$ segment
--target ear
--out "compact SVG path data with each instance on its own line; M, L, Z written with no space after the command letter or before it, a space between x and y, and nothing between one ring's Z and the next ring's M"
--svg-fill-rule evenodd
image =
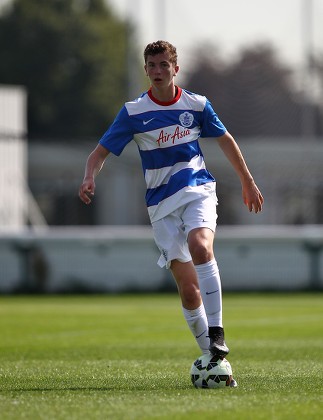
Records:
M148 76L147 70L147 66L145 63L144 68L146 76Z
M174 76L176 76L180 69L179 65L176 65L174 68Z

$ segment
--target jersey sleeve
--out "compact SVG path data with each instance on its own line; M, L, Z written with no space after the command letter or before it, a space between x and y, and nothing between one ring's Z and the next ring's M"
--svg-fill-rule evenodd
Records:
M127 144L132 140L134 135L133 130L131 126L129 115L127 111L125 105L120 111L112 124L109 128L104 134L99 141L99 145L100 144L114 154L118 156L120 155Z
M202 126L201 133L201 137L219 137L223 135L227 131L226 128L219 118L215 112L209 100L206 100L206 103L203 112Z

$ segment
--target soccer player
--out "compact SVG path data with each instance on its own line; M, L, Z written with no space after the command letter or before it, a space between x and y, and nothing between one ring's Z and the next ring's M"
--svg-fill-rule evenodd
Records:
M95 191L95 179L110 152L118 156L129 142L134 140L138 147L147 186L146 201L155 241L161 253L158 265L170 269L176 282L182 304L184 316L202 352L224 357L230 352L225 342L222 318L222 300L221 283L218 266L213 251L213 245L217 218L216 207L217 203L215 178L207 171L198 140L202 137L215 138L240 179L241 183L243 200L249 211L257 213L261 211L264 200L246 164L238 145L218 117L207 98L183 89L175 84L175 78L179 70L176 47L165 41L157 41L147 45L144 51L144 68L152 86L138 98L126 103L87 160L84 179L79 190L79 197L84 203L89 204Z

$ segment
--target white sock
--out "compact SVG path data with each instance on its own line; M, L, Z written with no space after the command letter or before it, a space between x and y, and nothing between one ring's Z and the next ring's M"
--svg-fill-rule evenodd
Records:
M218 326L223 327L222 320L222 298L221 281L219 272L216 260L214 259L204 264L194 266L198 276L199 284L202 300L204 305L207 318L209 327Z
M184 316L191 331L194 336L197 343L203 353L209 353L208 349L210 342L208 336L208 324L203 303L201 306L193 310L189 310L183 307L182 308Z

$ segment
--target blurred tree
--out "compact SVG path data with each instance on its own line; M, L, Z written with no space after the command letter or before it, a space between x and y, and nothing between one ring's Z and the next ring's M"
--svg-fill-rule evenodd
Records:
M127 89L126 59L127 33L126 24L118 20L109 10L104 0L13 0L0 16L0 84L18 84L26 86L29 98L28 105L28 118L29 134L31 138L42 136L59 138L89 136L101 134L112 120L125 98Z
M268 45L259 45L241 50L236 60L225 63L216 52L210 55L210 51L215 49L211 47L196 50L197 61L191 72L187 74L186 85L189 89L205 94L211 101L220 117L234 135L243 136L300 136L300 114L302 110L299 93L293 83L292 71L282 64L278 59L273 48Z

